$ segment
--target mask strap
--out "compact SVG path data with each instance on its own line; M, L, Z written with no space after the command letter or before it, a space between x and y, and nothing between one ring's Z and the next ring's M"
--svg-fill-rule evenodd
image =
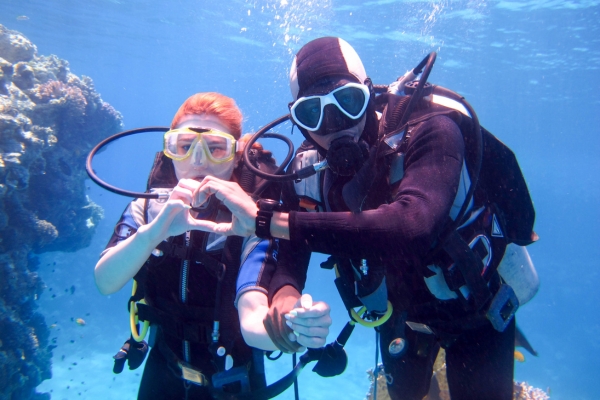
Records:
M245 147L247 142L246 141L236 140L234 139L236 143L235 144L235 153L243 151Z

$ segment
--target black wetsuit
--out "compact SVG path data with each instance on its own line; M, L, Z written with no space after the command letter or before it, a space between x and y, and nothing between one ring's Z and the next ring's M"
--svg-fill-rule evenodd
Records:
M150 260L143 268L145 276L135 276L142 282L146 302L165 319L165 323L152 329L158 329L157 340L152 348L146 361L137 399L212 399L209 388L188 383L184 385L177 362L185 360L194 368L202 372L208 379L218 371L209 348L215 315L217 292L217 278L215 272L192 259L188 264L184 284L182 260L177 256L165 254L159 257L151 256ZM240 329L238 313L235 307L236 295L236 280L238 286L243 237L229 237L222 245L206 253L227 266L222 282L220 304L218 315L220 323L220 343L234 359L234 367L250 365L250 380L255 389L265 386L264 370L261 354L253 360L253 350L244 342ZM246 275L253 273L257 277L251 285L258 290L266 291L275 266L273 256L273 243L262 245L255 248L265 252L262 264L256 265L257 271L249 271ZM213 235L199 231L190 231L190 249L204 248L217 238ZM133 204L128 207L120 221L119 228L135 230L130 215ZM201 217L214 220L217 215L229 214L227 210L213 207L213 211ZM172 239L172 245L183 247L185 237L181 235ZM112 247L124 237L114 234L107 248ZM182 297L182 285L185 286L185 301ZM188 356L183 354L187 345ZM189 392L186 398L186 386Z
M395 185L389 185L387 173L378 175L370 191L362 212L303 212L293 187L289 186L284 197L291 211L289 217L290 241L281 241L277 271L272 283L273 293L293 276L298 290L303 288L311 252L318 252L349 259L364 259L382 264L385 269L389 299L395 308L392 318L381 327L381 351L386 373L392 374L393 382L388 388L393 399L421 400L427 393L432 373L432 366L440 344L446 348L448 377L453 400L470 399L498 399L507 400L512 398L514 331L514 320L503 333L496 332L488 321L470 325L468 330L458 327L453 322L469 315L457 300L439 302L429 291L423 279L423 269L427 266L425 258L441 231L448 222L450 209L456 197L465 151L463 136L455 122L446 116L435 116L423 123L414 130L405 153L403 178ZM392 359L387 349L391 339L404 336L409 342L409 350L402 358ZM437 336L413 332L403 322L406 320L428 324L436 330ZM336 178L329 171L321 179L321 198L332 194L323 193L323 182ZM332 206L331 211L339 211L344 208Z

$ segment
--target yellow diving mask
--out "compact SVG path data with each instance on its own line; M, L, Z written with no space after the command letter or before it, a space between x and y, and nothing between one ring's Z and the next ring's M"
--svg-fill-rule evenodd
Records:
M214 163L222 163L230 161L234 158L236 150L237 142L235 138L231 135L214 129L194 128L180 128L167 131L164 135L164 147L163 151L166 156L176 161L181 161L187 159L196 151L203 151L205 156Z

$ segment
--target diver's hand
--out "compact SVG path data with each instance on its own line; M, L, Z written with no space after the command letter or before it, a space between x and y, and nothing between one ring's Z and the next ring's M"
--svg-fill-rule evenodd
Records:
M202 225L202 221L197 220L190 215L191 204L193 200L193 191L199 187L199 182L189 179L182 179L171 193L169 198L157 216L151 224L158 234L160 240L166 239L167 237L180 235L189 230L198 229L198 224Z
M201 221L197 228L203 230L229 236L234 235L245 237L252 235L255 231L255 220L258 209L254 201L237 183L223 180L211 176L207 176L201 181L199 186L194 192L194 197L193 206L196 207L205 203L211 195L216 196L232 213L232 223L217 223L209 221Z
M280 351L290 353L296 352L301 349L301 345L297 343L297 339L292 330L286 323L285 315L295 308L301 296L299 292L293 286L284 286L276 292L273 298L268 312L263 321L266 330L271 340Z
M303 346L311 348L317 348L325 346L327 337L332 321L330 315L330 308L328 304L324 302L317 302L313 303L311 295L303 294L301 298L296 301L295 308L285 315L286 323L293 331L293 335L297 336L296 341Z

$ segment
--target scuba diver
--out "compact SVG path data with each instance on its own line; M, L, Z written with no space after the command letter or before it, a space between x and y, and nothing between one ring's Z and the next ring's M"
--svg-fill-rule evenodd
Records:
M204 178L196 195L198 205L215 196L234 214L234 225L205 222L203 230L219 233L279 238L278 268L271 280L271 308L265 319L265 327L280 334L276 346L292 351L298 344L287 340L288 328L281 318L295 305L303 288L312 251L331 255L321 266L336 270L336 286L354 322L362 319L376 330L391 399L422 399L428 392L432 376L432 368L440 346L445 349L449 390L453 400L491 399L512 400L515 338L515 311L537 291L537 276L524 247L538 239L533 229L535 211L515 156L509 149L479 125L475 112L462 97L446 89L426 84L435 53L382 92L372 84L356 51L341 38L323 37L305 44L296 55L291 66L290 83L293 99L289 106L291 120L306 139L288 170L282 194L283 206L256 203L235 184L212 177ZM512 271L530 269L530 279ZM362 305L366 311L353 311Z
M266 386L263 361L264 351L277 351L262 322L269 308L267 296L276 267L278 240L257 238L254 234L243 237L228 237L196 230L199 219L223 222L231 222L231 213L214 197L198 208L191 208L193 192L203 178L210 176L237 182L251 193L257 185L263 188L262 197L279 200L280 188L275 185L261 185L261 179L249 173L240 159L244 139L240 140L242 115L233 99L217 93L199 93L188 98L178 110L164 138L164 149L156 157L147 185L148 192L163 193L158 199L137 198L129 204L116 226L113 234L95 269L95 279L100 292L106 295L119 291L130 279L134 278L134 292L129 302L132 313L132 336L115 357L115 372L120 373L127 358L130 369L138 368L149 348L138 329L143 321L145 331L150 324L150 350L139 388L138 399L186 399L235 398ZM287 339L308 348L323 346L331 323L329 306L322 302L301 301L286 316L295 323L294 332L290 331ZM277 168L271 153L254 144L252 151L254 165L265 171L273 171Z

